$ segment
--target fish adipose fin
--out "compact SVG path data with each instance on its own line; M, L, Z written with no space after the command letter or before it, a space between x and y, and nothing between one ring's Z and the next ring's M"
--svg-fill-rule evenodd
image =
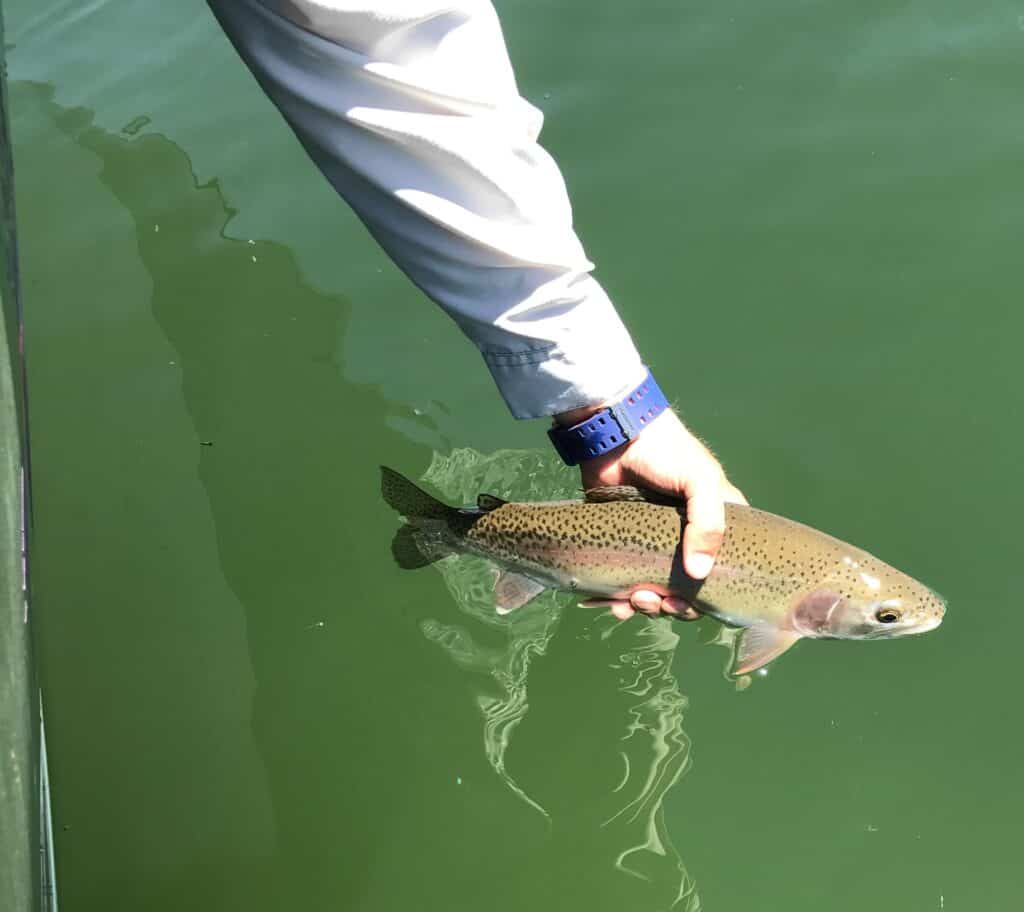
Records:
M685 500L645 488L623 485L603 486L587 489L584 493L584 499L590 503L601 503L626 501L635 502L643 502L676 507L685 507Z
M801 638L800 634L790 630L786 630L767 623L759 623L742 630L738 639L733 671L733 675L741 675L757 670L782 654Z
M508 501L491 494L482 493L478 495L477 502L477 507L484 512L490 512L502 506L506 505Z
M440 542L432 541L424 532L413 525L402 525L396 533L392 541L391 550L395 561L401 569L412 570L427 566L453 552Z
M545 591L546 587L542 584L522 574L512 571L501 571L496 579L494 588L496 612L500 615L506 615L528 603Z
M444 519L458 512L455 508L448 506L424 491L394 470L381 466L381 493L387 504L404 516L411 519L428 518Z

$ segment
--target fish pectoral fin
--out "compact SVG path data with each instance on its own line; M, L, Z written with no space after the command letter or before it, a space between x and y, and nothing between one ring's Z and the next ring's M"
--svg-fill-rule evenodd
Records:
M584 490L584 501L591 503L626 502L644 502L678 507L685 505L685 500L680 498L674 498L669 495L648 489L625 485L600 486Z
M732 675L741 675L754 671L772 661L791 647L802 637L799 633L765 623L759 623L742 630L738 639Z
M542 593L547 587L543 584L515 571L506 570L500 572L496 579L494 588L496 612L500 615L506 615L528 603Z

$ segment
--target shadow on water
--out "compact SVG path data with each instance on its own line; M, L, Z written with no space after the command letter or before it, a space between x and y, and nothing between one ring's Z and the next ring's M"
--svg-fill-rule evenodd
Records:
M218 563L244 611L249 655L257 683L252 724L272 795L276 851L247 894L254 907L370 908L522 908L526 904L595 910L622 907L700 909L700 899L666 830L661 802L690 764L690 744L682 725L687 704L670 669L677 638L668 621L619 626L606 616L561 608L555 595L505 621L492 615L487 567L477 562L445 562L441 570L454 607L435 574L398 574L386 550L395 520L380 504L376 483L379 453L396 466L420 465L428 451L389 430L389 419L411 417L406 409L344 379L337 359L350 305L305 283L289 250L279 244L229 235L233 212L215 181L198 185L185 152L136 117L120 136L94 126L89 111L57 107L45 86L31 89L61 131L100 162L99 178L133 220L138 255L152 283L151 314L177 354L185 404L196 432L198 473L214 520ZM508 451L486 456L460 451L435 456L425 477L448 498L469 501L480 489L520 499L566 496L567 475L545 456ZM467 686L483 719L483 752L478 721L463 716ZM424 635L454 661L438 664L436 651L422 648Z

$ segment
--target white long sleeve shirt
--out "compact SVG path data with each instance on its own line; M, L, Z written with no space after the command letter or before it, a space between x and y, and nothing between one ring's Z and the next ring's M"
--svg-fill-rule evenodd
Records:
M562 177L552 158L537 143L543 115L519 95L496 14L488 0L208 0L222 28L317 165L399 267L454 320L479 349L514 416L537 417L618 398L643 379L644 369L629 335L603 289L590 274L593 267L573 229L571 209Z

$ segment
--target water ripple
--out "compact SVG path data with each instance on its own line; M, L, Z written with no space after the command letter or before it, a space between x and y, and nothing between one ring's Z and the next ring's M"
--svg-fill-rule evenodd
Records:
M679 638L670 619L621 626L609 618L598 620L601 641L626 636L628 645L611 664L619 692L628 697L620 750L625 774L611 792L616 804L600 823L601 829L615 829L613 866L623 874L649 882L664 882L665 871L644 870L653 862L667 861L675 872L669 908L697 912L702 907L695 886L669 836L663 813L664 796L690 767L690 740L682 727L689 700L681 693L671 665ZM551 814L519 785L506 766L506 754L514 731L529 710L528 679L532 660L545 654L561 617L563 599L553 593L542 595L536 602L507 617L496 616L493 605L493 569L483 560L462 555L437 564L460 611L469 617L482 639L488 628L501 628L508 638L499 646L485 646L465 627L428 618L420 624L424 637L442 647L461 668L489 677L488 692L477 693L477 704L482 714L484 751L490 765L511 791L551 822ZM479 491L517 500L548 500L578 496L578 478L544 453L504 450L486 456L469 449L459 449L446 456L436 454L423 478L452 503L473 504Z

